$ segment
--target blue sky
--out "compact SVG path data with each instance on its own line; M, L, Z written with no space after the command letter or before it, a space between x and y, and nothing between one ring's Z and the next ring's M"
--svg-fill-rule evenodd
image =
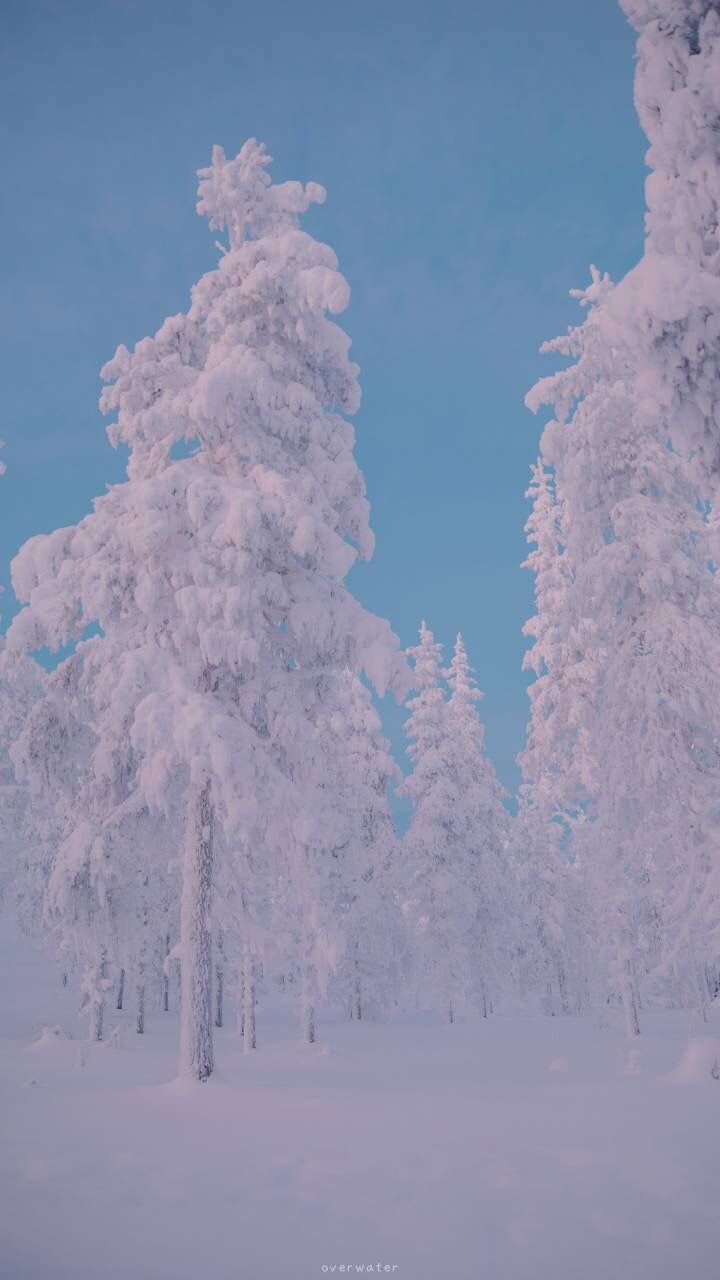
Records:
M527 712L521 627L532 608L532 577L523 569L526 484L542 425L523 408L523 393L553 364L537 347L576 320L568 289L586 282L590 261L619 276L640 256L643 224L644 142L632 106L633 37L614 0L467 0L370 2L205 0L204 4L158 0L5 0L0 58L0 122L6 166L0 216L4 287L0 307L3 388L0 433L6 441L0 540L1 575L24 538L79 519L105 484L122 478L123 459L108 446L97 404L100 367L121 341L130 345L186 305L189 287L217 258L206 224L194 212L195 173L216 141L232 153L251 134L267 142L277 178L313 179L328 187L328 200L305 224L335 249L354 294L344 321L362 370L364 402L357 420L359 458L366 474L377 544L375 560L352 571L352 587L366 605L389 617L404 643L412 643L422 616L448 646L461 628L486 696L483 708L491 754L506 785L514 785ZM396 740L401 717L390 708L387 724Z

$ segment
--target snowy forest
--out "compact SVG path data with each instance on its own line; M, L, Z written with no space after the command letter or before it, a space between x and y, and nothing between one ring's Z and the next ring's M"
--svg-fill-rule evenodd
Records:
M439 1044L475 1026L488 1047L506 1024L585 1028L622 1050L625 1074L638 1074L647 1030L664 1017L682 1029L675 1054L708 1090L703 1122L720 1096L720 1033L713 1030L720 1000L720 523L720 4L715 0L620 0L637 38L635 106L648 143L644 256L618 281L593 265L589 283L575 290L577 325L544 343L549 372L526 393L540 439L528 485L525 570L533 578L535 609L524 627L530 705L517 793L507 794L486 747L482 695L493 687L493 670L477 670L461 633L450 650L436 641L431 594L413 646L404 649L389 620L363 607L346 580L355 563L373 557L370 500L354 450L360 374L340 320L351 294L334 251L307 229L327 193L317 182L276 181L267 146L251 137L233 157L217 145L198 175L197 212L207 221L211 267L189 290L189 305L131 348L121 345L100 371L109 445L126 459L126 477L94 498L80 522L29 538L15 555L0 654L0 888L3 918L51 968L59 1007L81 1013L82 1034L46 1022L38 1043L73 1040L83 1083L100 1051L113 1048L113 1089L161 1036L171 1048L159 1078L180 1077L183 1108L227 1078L223 1054L248 1056L262 1086L264 1053L287 1082L344 1022L358 1039L425 1018ZM389 698L404 709L405 753L392 748L384 721ZM362 1260L338 1247L323 1254L323 1272ZM382 1267L428 1277L387 1249ZM281 1274L251 1255L247 1277ZM477 1275L467 1256L443 1274ZM697 1254L693 1275L711 1278L708 1256ZM51 1274L17 1261L12 1277ZM276 1045L274 1018L285 1017L288 1039ZM665 1276L656 1263L622 1274ZM497 1275L525 1276L519 1261ZM10 458L1 489L15 485Z

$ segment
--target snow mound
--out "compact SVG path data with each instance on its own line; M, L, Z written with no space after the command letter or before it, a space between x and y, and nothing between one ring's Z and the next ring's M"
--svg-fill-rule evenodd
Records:
M627 1075L638 1075L642 1073L641 1060L641 1053L639 1049L632 1049L628 1051L623 1071Z
M29 1048L33 1050L44 1049L61 1041L66 1041L71 1038L61 1027L57 1026L44 1026L39 1035L32 1043Z
M708 1037L697 1037L689 1040L678 1064L668 1077L672 1081L685 1084L702 1083L711 1079L720 1080L720 1039Z

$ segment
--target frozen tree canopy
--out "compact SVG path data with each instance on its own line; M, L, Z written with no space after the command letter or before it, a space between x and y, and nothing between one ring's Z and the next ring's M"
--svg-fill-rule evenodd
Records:
M637 985L647 973L693 1002L707 999L705 974L717 961L716 928L720 686L717 681L720 629L713 508L717 504L719 371L718 108L720 101L720 15L716 4L627 3L628 14L640 32L635 101L650 140L646 251L640 263L616 286L594 269L591 286L576 295L588 314L583 324L545 348L575 358L570 368L539 383L527 399L531 408L552 403L557 415L542 434L542 460L533 484L534 509L529 528L539 611L527 629L534 642L528 661L536 671L528 744L521 761L536 801L570 824L595 913L597 943L609 985L622 992L630 1028L637 1030Z
M484 731L475 706L482 696L476 686L461 635L457 637L453 659L446 673L442 666L442 649L423 622L420 631L420 644L413 649L415 694L410 700L407 732L413 769L402 788L413 802L413 817L405 839L407 913L416 934L418 977L424 997L441 1001L451 1022L461 1001L479 1004L486 1016L494 993L507 983L504 958L508 955L512 897L509 868L505 862L508 822L495 772L484 754ZM442 681L446 675L450 694L447 700Z
M218 265L195 286L189 312L171 319L130 353L121 347L102 373L109 384L101 405L118 416L109 436L129 449L128 479L95 501L94 511L75 527L29 541L12 566L16 593L28 604L11 626L10 645L18 650L77 643L75 654L53 676L53 691L78 743L74 776L65 780L66 812L54 861L87 864L91 882L108 866L108 851L96 841L117 822L162 820L169 831L184 812L186 850L180 873L183 999L185 1069L203 1079L213 1067L209 1023L213 878L220 877L219 854L243 878L250 854L289 884L297 882L296 863L329 843L317 834L325 777L321 717L336 672L364 671L379 691L404 687L404 661L388 624L361 609L342 583L354 560L373 551L363 481L353 457L354 432L345 416L359 407L357 368L348 358L349 339L326 314L343 310L350 294L332 251L299 229L298 214L324 194L320 187L270 183L265 149L250 140L232 162L216 147L211 168L200 172L199 209L229 240ZM49 754L65 743L66 730L46 740ZM90 624L100 627L99 636L81 641ZM252 898L252 875L240 891ZM150 842L157 855L165 842Z

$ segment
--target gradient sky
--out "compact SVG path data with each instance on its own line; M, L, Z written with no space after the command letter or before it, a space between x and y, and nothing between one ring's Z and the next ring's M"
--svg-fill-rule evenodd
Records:
M356 425L378 544L374 561L353 571L351 585L365 605L390 618L404 644L412 643L422 617L448 646L461 628L481 683L490 752L506 785L514 786L527 713L521 627L532 608L532 577L523 569L526 485L542 425L522 407L526 389L553 365L537 348L577 319L568 289L586 283L590 261L619 277L640 255L643 218L644 142L632 106L633 37L614 0L398 0L351 5L332 0L203 0L4 0L0 57L0 122L6 166L0 216L4 287L0 305L0 344L3 366L0 434L5 439L0 560L3 581L10 558L27 536L77 521L106 483L122 478L123 458L108 445L97 405L100 367L120 342L131 345L187 304L189 287L217 258L205 220L195 215L195 173L217 141L233 154L248 135L264 140L275 159L274 177L320 181L329 198L304 224L334 248L354 293L343 322L361 367L364 401ZM389 708L387 728L397 742L401 715ZM10 591L3 600L6 621L14 606Z

